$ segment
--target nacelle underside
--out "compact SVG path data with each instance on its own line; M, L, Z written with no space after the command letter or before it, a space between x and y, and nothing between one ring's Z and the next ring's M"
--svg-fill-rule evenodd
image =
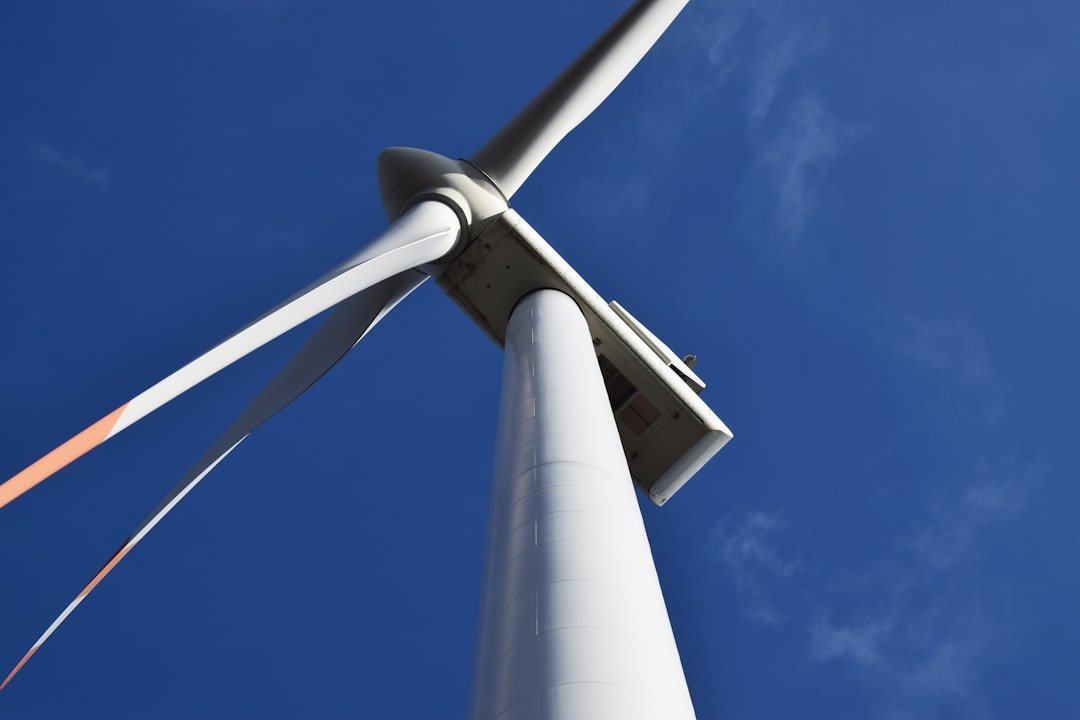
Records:
M501 347L504 343L506 327L514 307L521 298L535 290L549 288L565 292L577 302L588 323L632 477L655 504L662 505L732 437L731 432L697 394L704 385L692 371L618 305L606 303L535 230L511 208L491 220L437 278L438 285Z

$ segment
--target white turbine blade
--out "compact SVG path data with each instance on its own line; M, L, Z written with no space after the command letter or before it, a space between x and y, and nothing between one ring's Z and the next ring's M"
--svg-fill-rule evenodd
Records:
M446 204L430 201L414 206L363 250L302 291L215 347L132 399L0 485L0 508L78 458L202 381L303 322L349 297L397 274L435 262L449 253L457 243L461 230L457 215Z
M597 107L623 80L663 33L689 0L638 0L567 68L470 158L469 162L484 172L498 187L507 199L513 195L553 148Z
M227 455L256 428L307 390L338 362L375 324L401 300L426 280L427 276L415 270L410 270L383 281L340 303L320 327L236 420L111 557L39 638L0 685L1 691L75 609L113 568Z

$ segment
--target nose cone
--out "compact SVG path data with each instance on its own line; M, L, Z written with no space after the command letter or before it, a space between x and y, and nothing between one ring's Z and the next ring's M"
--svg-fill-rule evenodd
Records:
M396 220L404 209L405 203L409 201L415 193L415 180L421 167L437 155L429 151L405 147L391 147L380 151L377 160L377 180L384 211L390 221Z
M423 199L437 199L450 205L458 213L464 229L470 227L474 221L491 217L505 211L508 206L506 200L486 176L467 162L454 160L430 151L404 147L392 147L383 150L377 158L377 176L383 208L389 220L394 221L410 206Z

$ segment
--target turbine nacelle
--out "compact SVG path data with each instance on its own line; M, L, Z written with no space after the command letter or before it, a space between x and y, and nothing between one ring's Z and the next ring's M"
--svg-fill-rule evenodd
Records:
M317 331L95 575L0 684L1 691L45 641L124 556L252 431L314 384L380 320L430 275L500 348L507 344L511 319L520 301L539 291L570 299L579 308L585 361L574 361L575 377L601 374L614 420L631 478L658 506L664 503L732 437L729 430L697 394L705 387L690 366L616 303L607 303L507 202L550 151L614 90L679 13L688 0L638 0L523 109L466 160L453 160L433 152L405 147L390 147L378 155L377 176L383 209L392 224L372 242L307 287L205 353L191 361L0 484L0 509L105 441L244 356L326 310L331 312ZM519 684L547 686L547 676L528 668L548 667L550 658L579 654L553 651L514 670ZM537 542L539 523L530 532L514 536ZM652 573L646 541L644 549L643 573ZM624 711L587 714L626 718ZM604 693L620 683L601 683ZM591 346L597 365L587 357Z

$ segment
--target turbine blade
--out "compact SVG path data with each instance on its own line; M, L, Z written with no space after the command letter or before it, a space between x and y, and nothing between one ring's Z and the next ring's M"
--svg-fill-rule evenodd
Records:
M0 685L1 691L44 643L109 572L222 460L256 428L307 390L338 362L377 322L399 302L427 279L426 275L414 270L410 270L383 281L339 304L321 326L165 498L136 529L39 638Z
M513 195L553 148L597 107L623 80L663 33L689 0L638 0L570 65L472 156L469 162L484 172L498 187L507 199Z
M430 201L415 205L364 249L305 289L218 345L135 397L0 485L0 508L75 460L189 389L258 348L312 317L351 296L397 274L437 261L453 249L461 232L459 218L446 204Z

